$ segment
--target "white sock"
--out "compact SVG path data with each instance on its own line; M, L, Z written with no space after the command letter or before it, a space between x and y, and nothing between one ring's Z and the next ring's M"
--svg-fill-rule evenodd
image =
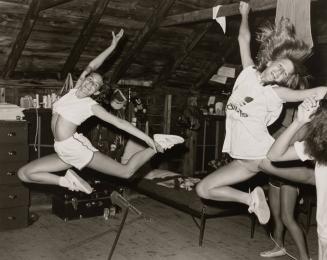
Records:
M59 186L64 187L70 187L70 182L64 177L59 177Z

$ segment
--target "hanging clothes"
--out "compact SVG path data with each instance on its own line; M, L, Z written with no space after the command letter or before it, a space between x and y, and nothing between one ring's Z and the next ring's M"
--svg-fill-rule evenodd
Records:
M311 21L310 14L311 0L278 0L277 2L275 22L278 23L282 17L287 18L294 24L297 38L302 40L311 48L313 47L313 43L311 31Z

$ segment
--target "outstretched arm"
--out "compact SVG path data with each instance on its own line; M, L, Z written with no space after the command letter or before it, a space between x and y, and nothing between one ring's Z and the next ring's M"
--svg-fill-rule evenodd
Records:
M299 105L298 110L297 117L283 133L279 136L271 147L267 155L268 159L272 161L285 161L294 160L299 158L297 154L293 145L291 147L290 144L292 139L299 130L307 123L311 121L311 116L315 111L319 105L317 100L313 98L307 98Z
M320 100L324 98L324 97L327 93L327 87L323 86L302 90L295 90L283 87L278 87L274 88L275 91L280 98L286 102L299 102L304 100L309 97L315 97L316 100Z
M239 31L238 40L240 48L241 59L243 68L245 68L254 64L253 60L251 56L250 44L251 36L249 28L248 19L250 8L249 4L245 2L241 1L240 4L239 9L242 17L240 26Z
M78 88L83 81L87 75L96 70L100 67L108 56L113 52L117 45L119 41L122 37L124 33L124 31L122 28L116 36L114 32L112 32L112 40L111 45L102 52L95 58L90 62L86 68L82 73L79 78L75 86L75 88Z
M117 117L105 110L102 106L98 105L92 105L92 110L95 116L106 122L111 124L120 129L142 140L150 146L148 147L150 147L156 151L156 147L154 143L153 139L127 121Z

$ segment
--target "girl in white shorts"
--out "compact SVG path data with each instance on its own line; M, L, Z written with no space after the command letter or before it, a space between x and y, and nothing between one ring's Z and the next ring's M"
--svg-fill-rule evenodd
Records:
M41 158L31 162L19 169L18 174L19 178L23 181L33 183L58 185L73 190L88 193L92 193L92 187L85 181L77 175L74 171L70 170L72 166L80 170L86 166L103 173L123 178L129 178L146 162L159 151L162 152L166 149L171 147L175 144L184 140L180 137L165 135L158 135L160 138L156 141L156 134L154 140L127 121L119 118L108 112L94 100L90 96L99 94L99 90L103 83L102 77L98 74L93 72L99 68L107 57L110 55L123 35L123 29L116 35L112 32L113 38L111 45L93 60L89 63L88 67L84 70L76 84L75 87L53 104L53 111L51 123L51 127L54 138L54 148L56 153ZM145 142L149 147L142 150L136 153L124 164L120 163L97 150L86 137L76 132L78 126L91 116L95 116L104 121L107 122ZM66 175L61 177L52 173L54 172L67 170Z

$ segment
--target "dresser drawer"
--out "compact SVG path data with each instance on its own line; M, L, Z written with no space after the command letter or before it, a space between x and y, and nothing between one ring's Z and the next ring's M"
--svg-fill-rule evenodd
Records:
M28 207L18 207L16 208L0 209L0 230L4 230L27 227L28 223Z
M28 145L26 144L1 144L0 155L0 162L9 162L26 161L27 163L28 157Z
M22 185L1 185L0 188L0 209L3 208L7 208L23 206L27 206L29 203L29 190L25 187Z
M18 178L17 173L18 169L26 163L27 162L16 162L2 163L0 167L0 185L7 184L17 184L21 183L20 179Z
M4 121L0 122L0 141L2 144L5 143L27 143L27 123L25 122L13 121L11 122L7 121L3 122Z

